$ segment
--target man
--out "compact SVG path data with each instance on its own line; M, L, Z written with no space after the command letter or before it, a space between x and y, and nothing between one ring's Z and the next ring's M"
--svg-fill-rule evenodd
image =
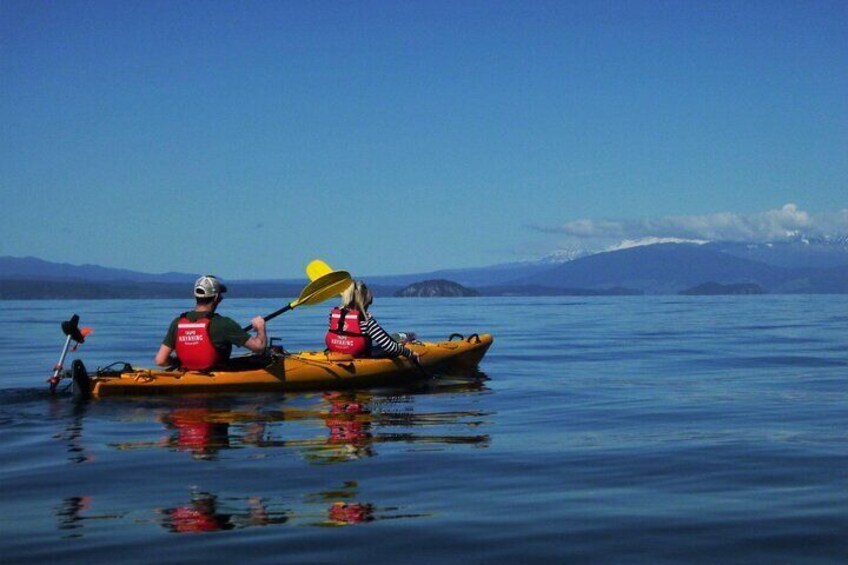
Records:
M260 316L254 317L251 323L257 335L251 336L246 332L233 319L214 313L228 288L214 276L205 274L195 282L194 294L196 299L195 310L184 313L174 319L162 344L155 358L156 365L169 366L177 362L184 369L199 371L205 371L226 362L230 356L233 345L246 348L258 353L263 352L266 347L266 340L265 320ZM176 355L176 359L171 356L173 351Z

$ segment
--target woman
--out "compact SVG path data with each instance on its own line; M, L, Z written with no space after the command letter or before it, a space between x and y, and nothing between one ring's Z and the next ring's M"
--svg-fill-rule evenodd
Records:
M330 313L329 322L329 329L325 337L325 343L330 351L352 355L356 357L372 357L372 350L377 350L381 356L392 357L404 356L418 363L419 355L400 344L389 335L367 311L373 301L373 296L363 281L355 281L342 293L342 306L334 308Z

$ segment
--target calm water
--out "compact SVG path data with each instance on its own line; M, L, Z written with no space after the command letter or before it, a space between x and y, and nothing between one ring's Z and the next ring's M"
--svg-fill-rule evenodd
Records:
M848 297L660 297L505 299L381 299L372 310L389 331L414 330L424 339L440 339L453 332L487 331L497 337L478 375L456 375L410 388L356 392L100 401L74 407L69 397L49 398L44 383L64 341L58 324L75 312L96 332L76 354L92 369L118 360L148 366L170 320L187 303L178 301L0 302L0 468L0 555L4 561L180 562L248 559L259 562L647 562L846 562L848 546ZM290 350L314 348L322 339L326 308L296 309L270 324ZM229 300L222 311L242 321L280 306L271 300Z

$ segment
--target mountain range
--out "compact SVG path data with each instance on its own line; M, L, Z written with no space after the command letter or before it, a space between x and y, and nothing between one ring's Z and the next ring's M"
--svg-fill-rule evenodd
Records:
M707 282L726 284L754 283L773 293L815 293L848 292L848 262L842 265L823 268L790 268L735 256L708 246L693 244L655 244L596 254L554 267L542 273L516 280L516 284L535 284L547 287L565 287L594 289L613 288L637 289L649 294L673 294Z
M807 239L799 238L789 241L757 244L728 242L694 243L657 243L631 246L598 253L568 252L532 262L510 263L477 268L444 270L414 274L364 277L377 296L389 296L405 286L426 280L444 279L475 289L484 295L527 295L676 294L707 283L723 285L754 284L771 293L848 293L848 238ZM0 257L0 298L35 298L182 297L197 274L173 272L154 274L90 265L74 265L50 262L35 258ZM231 281L231 297L263 297L296 296L306 281L295 279Z
M444 278L475 288L483 294L515 294L538 295L563 294L674 294L708 282L723 284L757 284L770 293L848 293L848 237L834 238L807 238L799 236L790 240L762 243L718 242L694 243L690 242L638 244L595 253L570 251L564 255L556 255L534 262L504 264L472 269L446 270L414 275L372 277L370 281L385 285L408 284L415 280Z
M110 268L91 264L78 265L51 262L33 257L6 257L0 257L0 280L43 280L115 282L122 281L166 283L177 283L195 280L200 275L172 272L157 274L152 274L123 269Z

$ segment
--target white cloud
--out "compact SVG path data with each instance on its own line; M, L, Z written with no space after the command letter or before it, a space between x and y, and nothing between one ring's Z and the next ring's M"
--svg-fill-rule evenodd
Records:
M630 240L637 241L651 238L708 241L733 241L754 242L777 241L803 234L807 236L817 236L848 233L848 208L829 214L811 214L799 209L797 205L790 203L779 209L746 215L727 212L705 215L673 216L632 220L603 220L581 219L553 228L538 228L542 231L562 234L579 239L610 240Z

